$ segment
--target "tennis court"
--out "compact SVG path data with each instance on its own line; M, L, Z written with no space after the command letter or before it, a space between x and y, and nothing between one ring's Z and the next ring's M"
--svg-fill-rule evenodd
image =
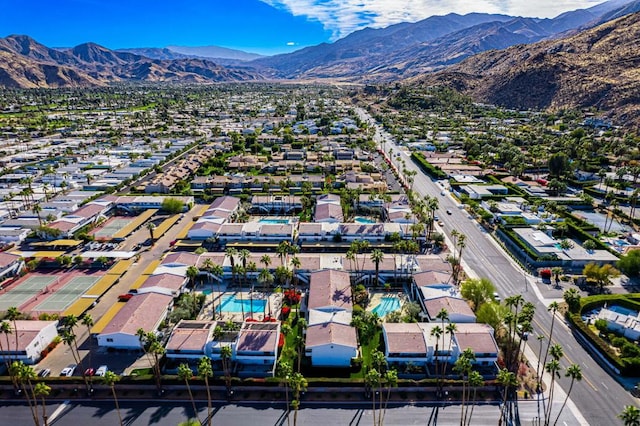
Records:
M114 217L110 219L97 229L93 231L92 235L98 240L111 240L114 236L119 231L127 226L133 219L129 217Z
M0 296L0 311L5 311L12 307L19 307L35 296L42 293L45 288L58 280L58 276L30 276L6 293L1 295Z
M47 311L62 312L97 282L102 276L75 276L65 285L56 291L33 309L36 311Z

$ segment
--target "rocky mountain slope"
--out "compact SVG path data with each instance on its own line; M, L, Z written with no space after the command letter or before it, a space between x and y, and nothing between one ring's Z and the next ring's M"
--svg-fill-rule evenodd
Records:
M338 78L370 82L391 81L437 70L458 62L477 53L494 49L500 49L518 44L531 43L547 38L556 37L568 31L594 25L607 17L614 17L624 13L630 13L636 6L640 11L640 1L620 0L611 0L595 7L565 13L553 19L523 18L503 15L480 14L433 16L416 23L403 23L380 29L363 29L335 42L306 48L295 52L256 60L253 64L274 69L280 78Z
M440 72L416 78L412 83L426 85L443 84L469 95L478 101L516 108L554 109L595 107L608 113L616 122L640 128L640 54L637 49L640 38L640 13L634 13L566 38L540 42L530 45L518 45L503 50L481 53Z
M208 60L191 58L173 59L152 59L129 52L113 51L93 43L85 43L70 49L63 50L51 49L26 36L10 36L0 40L0 86L22 88L80 86L97 86L115 82L127 81L207 83L225 81L241 81L260 80L264 78L262 74L249 67L225 67Z

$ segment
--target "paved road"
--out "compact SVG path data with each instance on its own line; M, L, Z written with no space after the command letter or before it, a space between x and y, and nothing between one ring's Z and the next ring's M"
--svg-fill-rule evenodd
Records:
M176 425L194 415L189 401L130 401L120 400L119 405L124 424L130 426L153 425ZM47 413L50 417L50 424L58 426L71 426L84 425L90 422L92 426L112 426L119 423L113 400L102 401L48 403ZM308 426L347 425L372 425L372 411L369 404L310 404L303 401L298 414L298 424ZM262 425L287 425L284 403L276 404L242 404L214 405L212 423L218 426ZM389 406L384 418L384 426L429 425L460 425L460 405L449 405L441 407L412 405ZM0 419L12 419L13 424L24 425L33 423L30 412L24 405L15 403L4 403L0 408ZM499 417L499 405L479 405L474 407L472 424L479 425L497 424ZM534 402L519 402L520 417L535 418L536 406ZM205 420L207 411L206 402L197 402L200 420ZM560 425L575 425L569 416L563 415L558 423ZM293 424L293 412L290 412L290 424Z
M480 277L487 277L493 282L503 297L521 294L526 301L531 302L536 306L536 314L534 318L534 333L549 336L552 316L547 312L547 307L552 300L539 298L533 286L535 285L525 274L523 270L511 262L509 256L498 247L492 237L482 230L475 220L469 219L467 212L458 208L459 206L449 194L441 195L442 187L424 174L410 159L409 152L396 145L389 134L378 128L375 138L378 143L383 141L387 152L391 147L394 153L401 152L400 157L393 160L401 172L400 158L404 160L407 169L417 171L414 181L413 190L422 196L437 196L439 203L438 215L444 222L444 231L449 235L453 228L466 235L466 247L463 252L463 264ZM559 316L555 322L552 344L559 343L564 347L565 357L560 361L563 369L573 363L580 364L584 377L582 383L575 385L571 395L571 399L585 418L593 425L610 424L626 405L638 405L639 401L633 397L604 369L591 357L575 338ZM529 343L532 356L538 353L537 339L531 339ZM558 381L564 390L568 390L569 380L563 377ZM446 210L450 210L451 214L446 214Z

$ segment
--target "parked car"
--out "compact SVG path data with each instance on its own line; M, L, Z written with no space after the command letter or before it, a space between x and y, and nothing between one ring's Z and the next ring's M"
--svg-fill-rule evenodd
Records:
M501 299L500 295L496 292L493 293L493 298L495 302L500 303Z
M94 376L95 372L96 371L92 368L87 368L85 371L85 376Z
M49 376L51 372L51 370L47 368L46 368L39 371L38 376L44 378Z
M77 367L77 364L70 364L62 370L60 374L60 376L64 377L68 377L73 376Z
M101 376L99 377L105 376L105 375L108 370L108 369L107 365L102 365L96 370L95 375L97 376Z

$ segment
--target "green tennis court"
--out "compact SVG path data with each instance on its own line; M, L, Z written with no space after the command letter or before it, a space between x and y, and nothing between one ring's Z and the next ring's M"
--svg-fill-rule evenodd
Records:
M69 281L66 285L56 291L34 308L35 311L47 311L62 312L97 282L103 276L76 276Z
M101 240L110 239L119 231L128 225L132 220L132 218L112 218L112 219L103 224L100 228L96 230L93 234L95 238Z
M38 294L42 293L42 290L54 283L59 279L57 276L30 276L8 292L4 294L0 295L0 311L5 311L11 307L18 307L25 303L30 299Z

